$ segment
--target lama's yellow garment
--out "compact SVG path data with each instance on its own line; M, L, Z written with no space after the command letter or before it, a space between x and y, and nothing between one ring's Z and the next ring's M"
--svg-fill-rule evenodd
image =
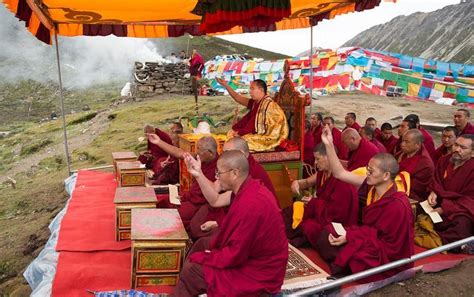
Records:
M284 113L280 106L269 97L267 95L259 105L256 118L255 127L256 134L248 134L241 137L248 142L250 151L260 152L273 150L275 148L280 144L282 140L287 139L289 131L288 124ZM233 131L229 131L228 136L230 138Z
M304 213L304 202L300 201L297 201L293 203L293 219L292 228L295 229L297 228L302 221Z
M438 233L434 230L434 226L432 220L428 215L424 214L419 214L415 226L415 237L414 241L417 245L425 248L429 248L429 249L438 247L442 245L442 241Z

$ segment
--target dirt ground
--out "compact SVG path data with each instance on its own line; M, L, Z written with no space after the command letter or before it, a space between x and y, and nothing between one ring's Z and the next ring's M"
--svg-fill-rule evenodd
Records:
M17 258L0 263L0 296L26 296L32 293L22 275L26 265L38 255L49 235L47 227L50 221L64 205L65 201L63 186L60 182L54 189L42 189L41 194L48 198L47 203L32 210L24 211L9 217L5 214L0 215L0 224L16 224L20 225L31 221L31 228L23 234L12 234L7 231L0 230L0 255L12 249L21 247L22 252L15 254ZM344 127L344 115L348 112L356 112L358 123L363 124L368 116L376 117L379 126L384 122L392 118L405 116L410 113L415 113L419 115L422 123L436 123L446 125L452 125L452 114L458 107L438 105L430 102L417 102L399 98L395 99L359 93L344 93L319 98L313 101L312 111L333 116L336 120L336 126ZM420 295L425 296L474 296L474 261L467 261L452 269L438 273L420 274L409 280L388 286L370 294L372 296L382 296L388 294L392 296ZM107 131L108 123L105 119L110 110L108 110L98 116L91 125L89 132L69 140L73 149L87 146L99 135ZM49 157L52 153L39 153L24 160L14 166L8 175L23 174L38 163L44 158ZM213 101L222 99L222 105L234 104L227 98L213 97ZM62 152L62 146L53 146L49 151ZM160 97L147 99L156 101L156 105L160 106ZM438 145L440 132L433 132ZM190 96L175 100L192 100ZM8 263L9 267L2 267L3 263ZM199 110L207 112L212 116L212 111ZM200 97L201 103L207 99Z

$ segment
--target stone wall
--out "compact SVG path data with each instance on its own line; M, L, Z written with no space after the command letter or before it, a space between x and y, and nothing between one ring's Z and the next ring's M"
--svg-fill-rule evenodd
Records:
M176 93L191 94L191 83L187 64L183 62L173 63L140 62L135 62L134 77L134 92L136 96L141 97L156 94Z

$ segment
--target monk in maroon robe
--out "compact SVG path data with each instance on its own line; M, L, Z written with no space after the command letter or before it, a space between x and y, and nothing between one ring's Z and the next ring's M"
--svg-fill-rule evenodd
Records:
M204 236L209 236L213 234L215 229L221 224L228 210L227 208L215 208L205 203L192 219L190 225L190 238L197 239ZM227 151L236 150L242 152L247 158L250 170L249 174L252 179L260 180L265 187L272 193L276 204L279 208L279 204L274 187L268 174L260 163L258 163L250 153L246 141L238 137L227 140L223 147L223 151ZM223 195L229 195L232 193L230 192L220 194ZM213 195L219 195L216 191Z
M147 151L141 154L138 159L141 163L146 165L146 167L151 169L155 171L156 162L160 162L167 158L168 154L163 150L159 147L148 140L147 141ZM153 133L157 135L165 142L172 145L172 141L169 135L165 132L157 128L152 127L152 126L147 124L144 128L144 133L149 134Z
M404 134L400 152L395 157L400 165L400 171L407 171L410 175L410 182L411 186L410 191L410 198L411 198L420 202L426 199L429 193L428 187L430 186L433 180L434 169L434 165L430 155L423 144L423 135L418 129L411 129Z
M435 151L435 146L433 138L431 134L421 126L419 117L415 114L410 114L405 117L405 120L410 121L415 123L417 130L418 128L423 135L424 139L424 143L423 143L428 152L430 156L433 156Z
M348 160L348 156L349 152L347 146L343 143L342 138L342 132L334 126L335 124L334 118L330 117L325 117L323 120L323 126L329 126L332 132L333 139L335 147L337 148L337 152L339 159L344 160Z
M381 140L380 140L386 149L387 153L392 153L397 145L398 139L398 138L393 135L392 129L393 129L391 124L389 123L383 123L381 127L381 137L380 135Z
M410 257L414 254L413 243L414 234L412 210L407 196L402 192L398 192L395 182L399 169L397 162L392 155L381 153L373 157L369 162L366 178L344 170L336 155L329 130L324 130L322 140L326 147L330 166L334 177L359 187L359 195L367 196L367 206L363 209L362 218L363 225L348 227L345 234L337 234L334 228L328 228L328 237L322 238L318 243L320 254L325 260L330 262L332 274L351 273L356 273L401 259ZM364 281L373 281L392 276L402 271L413 267L413 263L402 266L364 279Z
M322 231L332 222L337 222L347 227L357 224L358 208L358 198L356 188L349 184L336 179L332 174L327 159L325 146L321 143L315 150L314 154L315 158L315 165L318 170L317 174L311 176L305 179L293 181L291 188L295 195L303 195L303 191L314 187L315 192L314 196L310 196L303 198L306 204L302 221L296 229L292 229L293 207L291 206L284 210L284 216L286 232L291 244L298 247L308 242L315 248L317 248L317 243Z
M375 138L375 130L372 128L368 126L363 126L359 131L359 133L362 138L367 140L373 144L377 147L378 153L385 153L387 152L385 146L379 141Z
M443 129L441 140L441 145L437 148L432 156L434 164L436 165L440 158L453 152L453 148L457 137L459 133L456 127L452 126L448 126Z
M188 192L181 193L181 204L178 209L185 228L189 231L189 225L192 218L202 205L206 204L207 202L197 182L194 179ZM218 155L217 154L217 144L214 138L210 136L204 136L197 141L197 154L202 162L202 170L205 176L210 180L215 181L215 173ZM153 143L157 145L172 156L178 159L183 158L186 153L183 149L170 145L164 142L156 135L152 134L148 134L148 139Z
M160 185L175 184L179 183L179 161L176 157L169 155L166 157L162 157L158 159L154 160L152 170L154 174L152 178L152 185ZM179 135L183 133L183 128L180 122L176 122L171 125L170 131L171 131L170 137L172 145L178 147ZM162 151L162 149L155 145L150 142L154 146L158 147ZM156 134L159 136L161 134Z
M474 134L466 134L457 138L453 149L453 153L442 157L437 164L432 185L431 187L432 191L428 198L428 203L437 211L441 214L443 222L434 224L434 230L440 235L443 244L449 243L469 237L474 235Z
M459 135L470 134L474 134L474 127L470 122L470 111L467 109L461 108L463 109L459 109L454 113L453 120L455 127L460 131Z
M305 125L304 144L303 159L304 163L312 165L313 163L314 165L314 157L313 153L315 146L314 134L312 133L309 121L305 121Z
M365 123L365 127L369 127L373 129L374 129L374 138L380 142L382 141L381 132L381 131L377 126L377 122L375 118L374 117L371 117L367 118Z
M399 137L396 144L395 145L393 150L388 152L395 156L401 153L401 146L403 138L403 135L409 130L413 129L417 129L416 126L415 122L407 120L403 120L400 124L397 131L398 131L398 135Z
M347 128L342 134L342 139L344 143L349 149L349 159L347 165L347 170L351 171L361 167L366 167L369 161L372 157L378 153L378 148L373 144L366 139L361 138L361 137L357 131L351 128Z
M208 201L212 206L219 207L230 205L228 213L218 231L212 238L209 247L203 251L192 253L185 262L180 275L180 280L174 292L176 296L195 296L206 292L210 296L254 296L269 295L279 293L284 279L288 258L288 243L285 236L284 228L279 208L275 204L273 195L262 183L249 177L249 168L247 160L241 152L233 150L222 153L217 165L218 184L221 191L232 191L232 197L216 196ZM190 156L185 158L189 170L199 183L204 193L215 191L213 183L204 177L199 167L199 163Z
M321 143L321 137L323 126L323 117L321 113L313 113L310 118L311 122L311 132L313 136L314 142L314 148L319 144ZM307 163L310 164L314 164L312 163Z
M347 113L345 117L345 122L346 126L343 128L342 132L349 128L355 129L357 132L359 131L361 127L356 121L356 114L352 112L348 113Z
M159 168L157 168L153 178L152 185L162 185L175 184L179 183L179 160L174 157L169 156L163 160L163 157L161 162L155 162L155 164L159 163Z

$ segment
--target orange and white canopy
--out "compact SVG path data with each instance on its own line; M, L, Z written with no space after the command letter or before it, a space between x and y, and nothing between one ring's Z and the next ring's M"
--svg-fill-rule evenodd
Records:
M117 36L150 38L175 37L183 35L187 33L195 36L207 34L200 27L203 17L192 12L199 0L111 0L107 1L95 0L3 0L6 7L20 19L25 22L29 31L41 41L50 44L55 32L59 35L66 36L103 36L112 34ZM383 0L287 0L290 5L288 16L279 21L263 26L253 26L237 25L226 31L210 33L214 35L236 34L251 32L270 31L303 28L311 26L324 19L331 19L338 15L372 8L378 5ZM233 5L239 5L237 0ZM227 0L214 0L223 2Z

